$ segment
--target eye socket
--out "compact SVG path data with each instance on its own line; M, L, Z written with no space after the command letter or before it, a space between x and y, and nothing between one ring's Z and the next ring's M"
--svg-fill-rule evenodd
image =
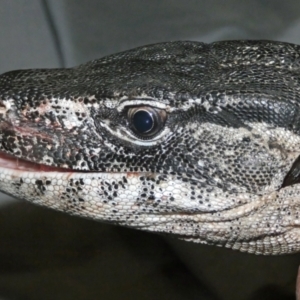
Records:
M133 132L140 137L145 138L150 138L163 129L167 116L166 111L162 109L155 108L148 106L141 106L137 107L133 107L129 108L128 113L128 117L129 125Z

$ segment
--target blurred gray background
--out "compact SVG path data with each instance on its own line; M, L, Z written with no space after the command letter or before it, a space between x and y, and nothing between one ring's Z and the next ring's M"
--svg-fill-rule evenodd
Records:
M248 255L224 249L188 243L151 234L112 226L68 216L1 195L0 220L0 299L198 299L273 299L294 299L294 286L300 256L270 257ZM33 0L29 1L15 0L0 0L0 73L14 69L56 67L70 67L109 54L149 43L179 40L191 40L208 42L231 39L272 39L300 44L300 0L253 0L249 1L229 0L225 1L179 0L126 0Z

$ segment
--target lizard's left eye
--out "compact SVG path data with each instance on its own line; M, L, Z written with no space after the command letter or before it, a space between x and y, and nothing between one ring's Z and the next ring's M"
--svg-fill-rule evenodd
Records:
M166 119L166 114L165 110L155 108L147 106L140 106L138 107L131 107L128 111L128 116L129 124L133 132L140 137L145 138L150 138L163 129Z

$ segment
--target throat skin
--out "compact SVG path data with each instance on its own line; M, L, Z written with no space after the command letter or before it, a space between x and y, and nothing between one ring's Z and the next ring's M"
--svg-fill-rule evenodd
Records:
M299 210L300 199L299 170L300 145L299 80L300 47L292 44L267 41L226 41L209 44L184 41L149 45L112 55L70 69L34 69L14 71L0 75L0 190L15 197L70 214L143 230L172 235L184 240L225 247L256 254L286 254L300 251ZM138 124L151 120L151 126L146 130Z

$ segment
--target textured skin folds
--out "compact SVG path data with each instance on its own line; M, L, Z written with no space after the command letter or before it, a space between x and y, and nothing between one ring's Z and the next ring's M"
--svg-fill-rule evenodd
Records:
M280 254L300 251L300 221L299 216L300 194L298 158L300 154L300 116L299 112L300 94L300 46L268 41L229 41L210 44L194 42L173 42L150 45L113 55L70 69L27 70L7 72L0 77L0 190L19 198L69 213L140 229L172 234L186 240L228 247L257 254ZM131 123L130 112L139 107L157 112L161 121L152 135L139 134Z

